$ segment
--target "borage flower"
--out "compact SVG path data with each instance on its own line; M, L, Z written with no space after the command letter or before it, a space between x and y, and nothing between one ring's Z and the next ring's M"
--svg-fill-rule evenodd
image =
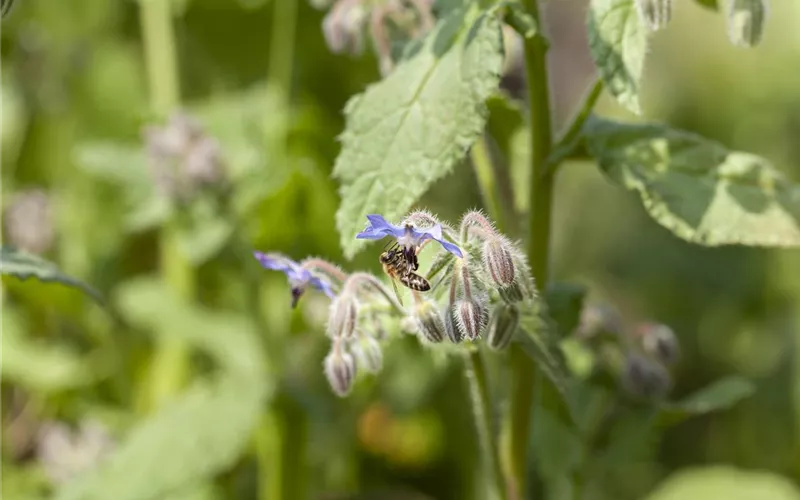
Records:
M443 239L441 223L423 229L417 228L410 224L399 226L389 223L382 215L372 214L367 216L369 223L363 231L356 235L356 239L370 239L374 240L381 239L387 236L392 236L396 238L399 245L403 247L406 258L411 262L418 248L427 240L434 240L441 244L444 249L460 258L464 258L458 246Z
M329 298L333 299L337 296L333 291L329 283L322 279L313 275L309 270L303 267L298 263L282 255L273 253L264 253L255 251L254 256L264 268L283 272L287 275L291 288L292 299L291 306L293 309L301 296L310 285L326 294Z

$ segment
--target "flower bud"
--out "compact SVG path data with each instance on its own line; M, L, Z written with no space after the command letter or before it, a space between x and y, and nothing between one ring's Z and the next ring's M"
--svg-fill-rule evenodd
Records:
M6 211L4 220L9 243L22 250L35 254L44 254L51 249L55 241L55 233L52 205L48 195L43 189L31 189L18 194Z
M679 344L675 335L671 328L665 325L656 323L643 323L637 327L636 336L640 339L641 345L645 353L654 358L667 365L671 365L675 363L679 356Z
M358 314L358 308L356 300L352 294L346 293L342 293L331 302L326 334L333 339L348 339L353 337L356 329Z
M729 0L729 10L727 19L729 39L733 45L743 47L754 47L760 42L763 34L763 30L767 13L767 5L766 0Z
M520 319L519 309L514 304L499 304L493 311L489 327L487 342L488 346L494 350L504 350L510 343L519 325Z
M333 54L346 52L352 55L357 55L364 51L364 31L368 16L367 11L359 0L339 0L331 9L323 20L322 29L326 43Z
M383 362L382 351L381 347L378 341L374 338L365 336L358 341L354 347L354 353L358 362L358 365L363 367L368 373L377 373L381 371Z
M334 344L333 348L324 361L324 371L330 385L334 392L341 397L345 396L349 393L357 373L357 368L355 358L349 353L344 350L340 344Z
M511 304L523 301L525 297L525 295L521 286L519 283L515 283L503 288L498 288L497 291L504 302Z
M626 359L622 374L622 387L630 394L637 397L648 398L658 397L663 395L668 391L671 386L671 378L665 367L661 364L637 353L629 353Z
M672 0L636 0L637 11L640 19L651 31L656 31L665 28L671 19L672 7Z
M606 305L591 305L583 308L578 326L575 332L576 336L584 340L588 340L607 335L618 336L623 330L622 319L614 309Z
M463 336L457 325L457 322L453 305L445 308L443 312L446 336L452 343L457 344L463 341Z
M444 322L442 316L433 302L425 301L416 305L414 311L414 315L419 331L428 342L435 343L441 343L446 335Z
M457 301L453 308L457 327L463 338L470 341L474 341L479 338L486 328L488 311L482 300L474 298L469 298Z
M515 268L512 250L508 241L503 238L494 237L489 239L484 243L482 252L484 265L488 274L497 287L502 288L512 285L515 281Z

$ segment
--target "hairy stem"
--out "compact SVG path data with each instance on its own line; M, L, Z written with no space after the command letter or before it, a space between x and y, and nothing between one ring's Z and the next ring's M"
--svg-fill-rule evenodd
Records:
M166 118L179 104L179 80L171 12L170 0L140 0L140 19L152 112L160 119ZM189 371L189 351L184 342L171 338L166 331L159 338L157 349L152 360L148 383L147 400L143 402L146 411L154 409L174 395L184 383ZM168 222L162 229L160 241L160 268L165 281L180 300L189 301L193 299L195 290L195 277L193 269L183 256L177 244L178 236L175 222Z
M504 227L504 219L501 205L498 194L499 194L498 185L487 144L486 137L482 135L473 145L470 151L470 155L475 171L484 205L495 221L500 227Z
M533 277L541 294L547 282L548 276L553 175L545 171L552 144L549 84L546 58L547 42L540 33L524 41L529 108L528 122L531 148L530 181L530 209L527 253ZM509 497L515 500L525 498L527 455L533 397L533 389L538 373L535 365L519 346L513 345L511 351L511 377L510 402L505 429L504 464L509 490ZM523 4L537 24L541 25L538 0L524 0Z
M475 349L470 351L465 357L466 371L470 392L473 402L473 411L481 445L483 449L484 461L492 477L497 499L507 500L507 493L499 460L499 456L494 437L494 426L492 420L492 401L490 397L485 366L479 351Z
M595 79L584 96L576 114L572 119L552 149L547 160L546 174L553 175L561 163L571 155L576 148L580 134L585 123L590 116L601 94L604 87L601 77L595 77Z

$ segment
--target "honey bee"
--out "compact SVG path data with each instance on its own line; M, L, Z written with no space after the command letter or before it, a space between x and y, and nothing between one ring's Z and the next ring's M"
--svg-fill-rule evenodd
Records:
M410 289L417 291L426 291L430 290L430 283L423 277L415 273L419 266L415 253L408 254L396 245L381 254L379 259L383 266L384 271L391 279L398 300L402 303L399 292L396 285L396 281L398 281Z

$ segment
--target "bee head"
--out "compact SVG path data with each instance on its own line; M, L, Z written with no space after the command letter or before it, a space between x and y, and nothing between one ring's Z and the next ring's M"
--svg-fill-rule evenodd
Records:
M389 251L385 251L380 255L379 259L381 263L389 263L393 259L395 250L387 250Z

